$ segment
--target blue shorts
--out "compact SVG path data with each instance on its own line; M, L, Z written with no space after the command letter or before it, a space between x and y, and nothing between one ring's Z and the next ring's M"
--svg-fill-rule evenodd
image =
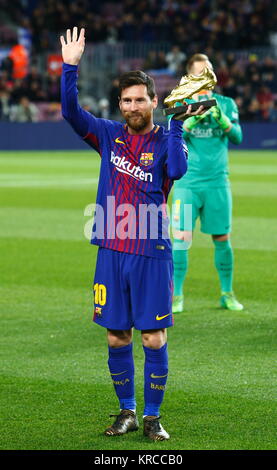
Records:
M139 330L162 329L173 325L172 305L173 285L173 260L166 260L121 252L100 247L98 251L93 290L94 290L94 315L93 320L98 324L106 328L116 330L128 330L133 327Z

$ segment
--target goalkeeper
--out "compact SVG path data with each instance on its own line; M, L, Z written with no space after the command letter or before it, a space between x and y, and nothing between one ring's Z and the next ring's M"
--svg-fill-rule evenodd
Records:
M242 310L243 306L236 298L233 291L233 273L234 261L233 252L230 240L232 208L232 199L228 173L228 143L239 144L242 140L242 131L239 123L238 110L234 101L230 98L204 90L193 96L193 101L216 98L218 105L212 108L202 115L191 117L184 121L184 129L183 136L188 146L189 153L188 170L185 176L175 182L173 197L172 227L174 240L173 244L174 280L173 313L183 312L184 306L183 285L188 269L188 251L192 238L192 234L197 218L200 217L201 225L201 231L212 236L214 247L215 264L220 281L221 295L220 301L221 307L231 310ZM208 57L203 54L195 54L189 59L187 69L188 73L196 75L200 74L206 66L212 67Z

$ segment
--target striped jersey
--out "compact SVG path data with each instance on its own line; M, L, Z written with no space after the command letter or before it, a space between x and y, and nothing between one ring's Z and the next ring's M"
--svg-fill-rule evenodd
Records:
M162 126L155 125L152 131L144 135L133 135L129 134L127 125L119 122L95 117L80 107L77 98L77 66L63 64L63 70L61 86L62 104L62 113L65 118L88 145L98 152L101 158L101 163L91 243L107 248L123 252L159 258L171 258L172 254L169 232L169 218L167 212L167 199L174 180L181 178L187 169L187 153L186 146L182 138L182 121L172 121L171 129L167 130Z

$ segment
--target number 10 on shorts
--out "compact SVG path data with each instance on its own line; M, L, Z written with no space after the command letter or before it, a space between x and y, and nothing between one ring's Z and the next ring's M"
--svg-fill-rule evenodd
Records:
M93 287L94 293L94 303L98 305L103 306L106 304L106 293L107 295L106 287L105 285L96 283Z

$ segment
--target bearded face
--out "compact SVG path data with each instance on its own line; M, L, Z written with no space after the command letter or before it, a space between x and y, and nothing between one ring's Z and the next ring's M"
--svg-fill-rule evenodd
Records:
M150 131L153 123L153 109L155 109L157 105L157 96L152 100L147 93L147 89L145 85L135 85L122 90L121 98L119 104L120 109L123 116L127 124L129 129L135 133L142 133Z
M129 127L137 132L143 131L144 129L148 127L148 126L151 121L152 116L152 112L150 111L146 111L142 112L127 112L123 113L123 115L125 119L128 126Z

